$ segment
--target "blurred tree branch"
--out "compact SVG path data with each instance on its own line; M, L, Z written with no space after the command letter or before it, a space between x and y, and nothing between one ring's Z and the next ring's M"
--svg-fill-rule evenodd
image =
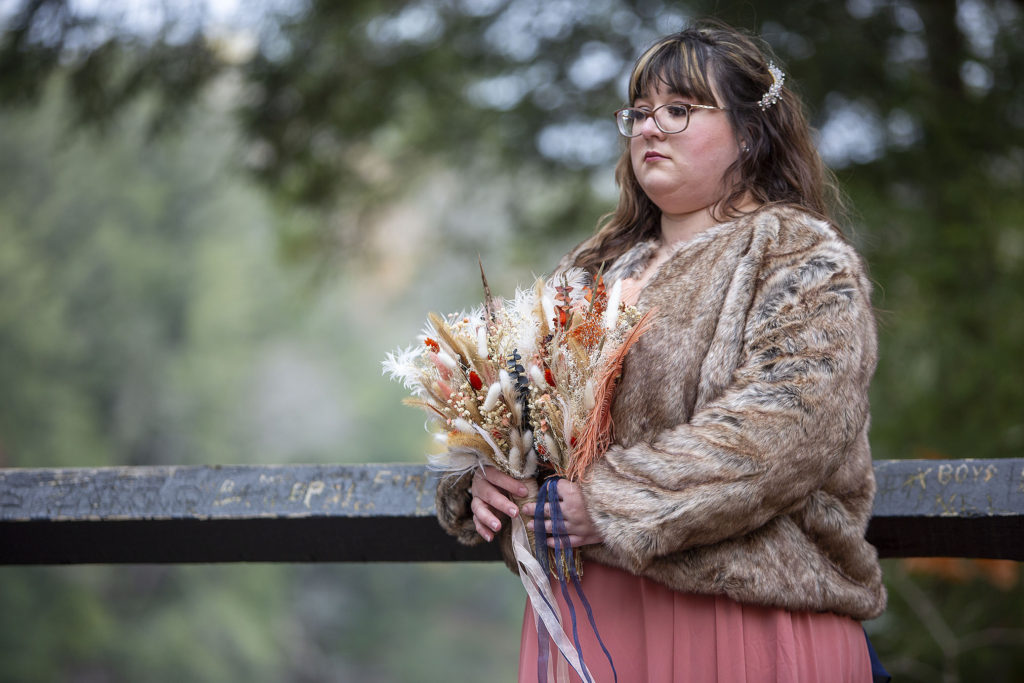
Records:
M151 125L154 133L178 119L208 84L225 66L211 48L197 25L189 34L172 41L169 37L178 24L169 17L157 35L149 39L105 25L98 16L81 13L70 0L26 0L9 20L0 40L0 104L30 106L38 101L50 77L60 71L67 71L74 106L74 125L81 127L94 127L104 132L130 104L144 92L157 93L160 102L153 110Z
M879 0L764 2L753 17L749 4L695 0L676 9L652 0L457 2L453 0L391 2L310 0L300 11L265 15L253 49L241 53L224 48L232 36L214 35L197 18L165 16L165 25L142 36L123 23L110 26L65 0L23 0L0 39L0 96L6 106L30 106L51 74L65 74L71 86L76 130L107 130L127 104L145 92L157 94L152 129L174 124L211 83L224 84L241 130L243 165L286 206L312 209L309 220L281 233L283 253L313 263L359 245L375 215L443 168L466 195L486 184L523 196L543 185L550 194L539 212L522 200L508 203L516 231L546 239L588 231L609 203L595 191L594 177L607 181L621 145L608 116L622 101L621 85L635 55L655 37L707 12L762 33L778 53L808 105L826 160L835 167L857 210L848 226L873 266L886 348L879 371L874 432L882 457L899 457L925 447L958 454L980 447L977 457L994 457L1024 446L1024 425L1004 407L1024 403L1024 387L1009 378L1024 374L1017 348L1024 342L1024 323L1005 321L1005 311L1021 309L1024 288L1021 190L1024 183L1024 34L1019 3L1006 0ZM915 408L920 397L944 395L928 412ZM902 323L889 331L891 314Z
M761 3L752 26L749 6L696 0L674 14L656 2L613 0L598 3L515 0L506 3L398 2L310 0L303 12L265 16L272 27L247 59L230 58L204 31L202 21L167 15L165 26L148 38L133 34L129 26L106 27L101 16L84 14L67 0L23 0L0 40L0 101L9 105L35 102L49 75L59 69L69 71L78 123L106 128L126 104L147 89L161 95L153 114L155 130L175 120L213 79L229 70L240 76L242 91L237 113L252 146L246 160L254 173L289 202L324 208L353 197L389 196L434 159L465 166L478 159L493 159L507 167L531 167L581 175L610 165L619 147L607 115L621 103L620 81L638 50L653 37L707 11L762 32L789 65L820 127L846 116L860 127L845 131L847 152L833 155L833 164L871 169L863 178L878 192L915 178L914 187L929 199L921 205L938 213L965 209L959 192L949 192L951 166L961 171L985 165L1023 142L1018 80L1024 55L1018 4L1001 0L939 1ZM877 141L873 150L857 149L851 134Z

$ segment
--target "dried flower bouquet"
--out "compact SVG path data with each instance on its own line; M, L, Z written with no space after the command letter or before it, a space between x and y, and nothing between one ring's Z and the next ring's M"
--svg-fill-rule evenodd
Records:
M600 275L593 279L582 269L570 268L548 280L538 279L531 289L519 289L510 301L493 298L481 269L485 298L483 305L469 312L444 316L432 314L417 344L387 355L383 369L413 393L405 402L428 411L446 451L430 457L431 467L453 475L465 474L482 465L492 465L532 487L527 499L536 498L538 473L551 473L576 481L610 445L612 428L610 413L612 394L626 353L649 325L650 316L622 303L618 281L607 291Z

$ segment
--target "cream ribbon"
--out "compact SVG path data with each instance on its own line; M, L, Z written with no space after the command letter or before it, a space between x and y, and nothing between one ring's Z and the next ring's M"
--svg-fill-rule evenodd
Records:
M512 549L520 569L520 577L529 597L533 609L535 622L542 621L551 638L565 659L573 668L582 680L594 680L572 643L565 633L561 623L561 619L547 573L541 567L529 545L525 524L520 516L512 517ZM568 683L567 668L561 662L555 679L557 683ZM551 664L549 659L549 674Z

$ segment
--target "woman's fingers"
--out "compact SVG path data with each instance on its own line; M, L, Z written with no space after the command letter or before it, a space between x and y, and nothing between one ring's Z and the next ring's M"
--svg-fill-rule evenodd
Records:
M501 522L497 514L497 510L507 510L515 506L499 495L498 499L505 500L504 504L495 501L493 496L482 497L474 495L470 507L473 513L475 530L487 541L493 540L495 533L501 529Z
M577 547L590 544L584 539L575 535L571 535L564 537L567 540L570 547ZM552 536L547 538L547 546L550 548L556 548L556 538Z
M579 486L562 478L557 484L558 499L563 515L566 519L586 516L585 509L583 502L582 491ZM531 517L535 514L537 506L534 502L522 506L521 511L524 516ZM550 517L549 509L544 510L545 517Z
M493 540L495 533L501 529L501 521L498 515L500 513L512 517L518 515L518 508L508 496L511 492L517 495L525 495L526 489L522 483L492 467L485 467L482 473L478 471L474 474L473 483L470 488L472 499L470 507L473 513L475 530L487 541Z
M491 508L479 498L473 497L470 507L473 513L474 526L478 534L488 541L493 540L493 536L496 531L500 530L501 526L500 522Z
M484 479L498 488L506 492L519 496L525 496L527 493L527 487L520 481L502 472L495 467L485 466L483 475Z
M568 541L568 545L572 547L577 547L601 542L602 538L591 535L582 535L575 533L568 533L559 537L563 544ZM556 548L556 535L552 533L550 519L546 524L547 536L546 541L547 547ZM534 522L528 522L527 526L530 530L534 529Z
M492 474L488 470L483 476L478 473L474 475L474 481L470 489L474 499L474 504L484 503L495 511L499 511L510 516L518 515L518 506L508 497L509 493L508 489L500 488L500 484L509 484L518 493L520 484L514 479L491 468L487 468L508 479L509 483L499 479L499 484L494 483L491 478ZM490 527L494 528L493 524L487 523ZM478 510L474 508L474 513Z
M493 540L494 536L494 532L486 527L484 523L477 514L474 513L474 523L475 529L480 536L489 542Z
M587 511L581 489L579 485L565 480L559 480L557 484L559 503L564 521L564 534L572 547L602 542L603 538L597 529ZM549 510L544 510L544 523L545 531L549 536L548 545L554 548L553 525ZM535 515L537 505L530 504L523 506L522 510L524 517L531 518ZM534 522L530 521L527 525L529 529L534 529Z
M501 515L515 517L520 511L510 496L524 496L527 492L526 486L520 481L488 465L481 471L475 472L470 490L472 495L471 508L477 533L488 541L492 541L496 532L500 531L502 524ZM587 512L580 485L565 480L558 480L557 491L565 523L565 536L572 547L602 542L601 536ZM554 548L553 528L549 512L545 511L545 530L549 536L548 545ZM521 512L526 517L533 517L537 508L534 502L523 506ZM532 519L527 525L533 529Z
M583 525L578 525L566 520L564 526L563 532L567 535L577 535L587 530ZM550 536L555 535L553 522L550 518L546 518L544 525L545 533ZM526 522L527 529L535 530L535 521L532 519Z

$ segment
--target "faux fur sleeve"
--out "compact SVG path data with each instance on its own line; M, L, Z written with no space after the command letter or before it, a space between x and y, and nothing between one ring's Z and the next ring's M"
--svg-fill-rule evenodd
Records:
M871 312L869 287L856 253L836 237L826 240L794 257L793 253L765 260L745 323L742 355L729 384L720 395L697 409L689 421L627 448L615 446L592 469L583 486L589 512L602 533L606 547L635 571L641 571L656 557L745 535L780 515L797 511L845 464L856 440L865 438L868 420L868 386L876 361L875 326Z
M462 544L472 546L485 541L476 531L470 506L471 500L470 489L473 479L472 474L465 474L460 477L444 478L439 482L435 497L435 503L438 521L443 530ZM518 573L518 568L514 559L509 523L504 523L496 536L497 542L506 566L514 573Z
M471 497L469 489L472 484L472 474L465 474L459 477L445 477L440 480L435 494L435 505L439 524L448 534L453 536L461 543L465 545L474 545L484 540L476 533L472 513L470 509Z

